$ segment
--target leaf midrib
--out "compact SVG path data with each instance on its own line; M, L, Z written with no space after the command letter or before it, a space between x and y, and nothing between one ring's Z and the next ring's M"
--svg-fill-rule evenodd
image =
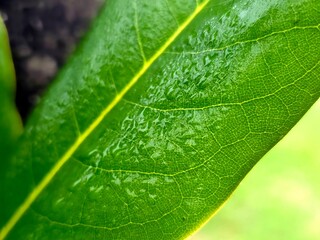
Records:
M175 40L193 20L204 8L208 4L210 0L205 0L204 2L198 5L193 12L177 29L159 49L155 53L150 59L146 61L142 67L138 72L129 82L116 96L111 102L91 124L76 140L73 144L57 162L53 167L27 197L8 221L1 230L0 235L0 239L4 239L10 232L37 198L51 181L61 168L70 158L75 152L78 148L96 128L114 107L121 101L124 96L138 81L144 74L152 65L165 51Z

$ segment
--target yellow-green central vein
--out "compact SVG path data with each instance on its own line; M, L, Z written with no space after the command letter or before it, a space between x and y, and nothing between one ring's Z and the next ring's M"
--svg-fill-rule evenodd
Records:
M4 239L10 232L21 218L41 193L51 181L61 168L70 158L75 152L78 148L85 140L95 129L102 121L111 110L121 101L124 96L135 84L141 77L151 66L164 52L174 41L182 32L203 9L207 5L210 0L206 0L197 6L192 14L186 19L184 23L180 25L177 29L165 43L155 53L149 60L145 62L141 69L138 72L120 92L116 96L113 100L101 113L81 135L80 134L73 144L57 162L49 172L33 190L12 216L7 223L2 229L0 233L0 239Z

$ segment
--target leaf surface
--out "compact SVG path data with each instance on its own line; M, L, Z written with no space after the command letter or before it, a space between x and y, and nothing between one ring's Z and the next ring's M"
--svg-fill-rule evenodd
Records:
M0 198L1 214L1 238L15 239L181 239L193 232L215 212L229 196L247 173L264 154L281 139L319 97L320 89L320 45L320 2L315 0L278 1L274 0L262 1L255 0L219 1L214 0L190 1L109 0L89 33L69 63L64 69L28 122L19 152L11 161L11 166L5 167L5 174L0 176L0 182L6 194Z

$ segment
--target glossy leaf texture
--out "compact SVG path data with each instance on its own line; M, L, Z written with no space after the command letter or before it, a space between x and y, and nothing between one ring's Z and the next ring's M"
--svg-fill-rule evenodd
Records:
M150 1L146 0L108 0L92 29L47 94L28 122L19 151L0 177L1 191L1 237L8 239L182 239L197 229L223 204L246 174L265 153L281 139L319 97L320 91L320 31L320 2L316 0L239 0L233 1L203 0Z
M7 164L7 162L10 156L15 149L17 139L20 134L22 130L22 126L20 118L16 110L14 102L15 84L15 77L11 54L9 44L7 33L5 26L0 16L0 105L0 165L0 174L2 174L2 167Z

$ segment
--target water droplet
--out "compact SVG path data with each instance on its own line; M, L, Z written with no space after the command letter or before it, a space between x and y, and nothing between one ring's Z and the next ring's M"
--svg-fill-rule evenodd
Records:
M133 197L137 197L137 196L134 191L130 191L127 187L126 190L126 191L129 196Z

